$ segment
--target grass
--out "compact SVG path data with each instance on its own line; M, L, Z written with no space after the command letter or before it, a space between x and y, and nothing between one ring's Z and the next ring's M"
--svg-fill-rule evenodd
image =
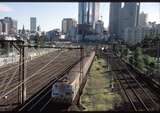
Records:
M120 102L121 100L120 96L116 93L115 92L111 92L111 88L109 87L110 83L110 80L111 76L106 72L107 70L107 64L105 60L101 58L99 59L94 61L92 66L90 72L89 78L84 89L83 94L81 97L81 104L86 108L85 111L103 111L112 110L114 109L115 101L116 100L117 100L116 103Z

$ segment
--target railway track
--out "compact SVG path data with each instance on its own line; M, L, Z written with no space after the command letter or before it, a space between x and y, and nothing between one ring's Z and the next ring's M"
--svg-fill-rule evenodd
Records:
M113 65L111 65L112 71L113 74L114 72L114 76L115 78L118 82L120 87L123 91L124 94L127 99L127 100L132 108L132 110L137 111L150 111L159 110L159 105L156 100L157 99L155 95L148 89L146 84L142 83L139 82L135 76L131 73L129 71L125 65L125 64L121 62L118 58L113 57L113 53L110 57L109 63Z
M68 51L63 52L63 54L54 61L48 64L48 66L42 70L35 76L27 82L27 99L31 98L31 97L41 89L48 83L54 79L56 79L57 75L61 74L64 71L71 65L72 65L81 57L76 57L79 56L80 56L78 51L73 50ZM26 72L27 77L29 77L35 73L36 71L42 67L48 62L56 56L58 52L56 51L52 53L50 53L48 54L34 59L29 62L27 62L27 74ZM14 109L18 104L18 88L11 93L9 93L7 99L0 99L0 110L3 109L1 106L6 106L7 108L9 104L12 107L9 109ZM19 84L18 79L18 71L13 79L8 86L10 86L6 89L5 93L6 92L17 86ZM0 79L0 84L5 79L6 83L9 80L13 72L11 72L15 69L12 70L7 73L4 73L8 76L5 78ZM0 89L4 89L5 86L1 88ZM1 95L3 94L1 93L0 93ZM0 77L1 78L1 74ZM3 69L2 70L3 72Z
M70 105L64 103L68 101L66 99L62 100L58 100L56 97L53 101L53 98L51 98L52 84L53 84L57 81L56 80L50 85L47 86L49 87L45 90L42 90L44 91L40 93L42 94L38 93L40 94L38 95L42 95L38 97L40 98L36 99L32 100L28 105L26 105L19 110L22 111L39 111L41 112L46 111L46 112L54 110L55 111L68 111L68 110L70 107ZM77 62L73 65L72 66L70 69L69 71L68 69L68 73L72 74L79 71L80 65L79 61ZM85 62L89 59L87 58L85 58L84 57L83 62ZM85 72L84 74L86 74ZM35 100L35 102L33 101Z
M59 76L51 82L51 83L44 87L44 91L43 89L39 94L38 92L38 95L34 97L34 98L29 101L31 102L29 102L21 108L20 107L20 111L40 111L47 107L51 107L51 106L46 106L51 103L51 97L50 99L51 95L52 84L53 84L59 79L63 76L64 76L65 73L69 71L72 67L80 61L80 59L75 62L73 63L75 64L70 65L68 69L67 67L66 69L63 73L59 74L62 76ZM57 104L58 103L53 103L53 102L52 100L52 109L54 106L54 110L58 110L59 111L61 109L65 109L66 111L67 107L66 105L60 105L60 103L58 107Z

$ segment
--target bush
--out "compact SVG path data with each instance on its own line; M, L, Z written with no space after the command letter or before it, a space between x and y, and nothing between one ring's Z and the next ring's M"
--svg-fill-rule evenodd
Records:
M150 66L148 67L155 68L155 63L156 63L154 59L150 56L149 55L145 55L143 59L144 59L144 62L147 67Z

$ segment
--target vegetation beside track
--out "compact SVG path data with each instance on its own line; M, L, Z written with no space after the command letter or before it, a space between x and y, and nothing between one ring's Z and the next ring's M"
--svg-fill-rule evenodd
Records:
M114 110L115 105L118 105L121 101L121 97L116 92L112 92L110 86L110 81L111 77L107 71L107 64L105 60L101 58L99 58L94 61L90 71L89 73L89 77L83 92L83 95L81 97L81 104L85 107L84 111L103 111Z

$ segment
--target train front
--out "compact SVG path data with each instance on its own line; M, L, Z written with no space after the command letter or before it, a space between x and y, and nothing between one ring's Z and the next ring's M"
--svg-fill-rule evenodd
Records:
M66 82L62 81L55 83L52 87L52 95L51 95L53 100L51 100L58 103L67 104L72 104L73 95L72 86Z

